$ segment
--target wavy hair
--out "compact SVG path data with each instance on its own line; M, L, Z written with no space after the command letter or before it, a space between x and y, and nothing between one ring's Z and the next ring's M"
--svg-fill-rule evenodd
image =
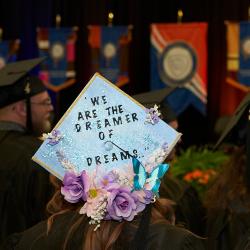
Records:
M112 221L102 221L101 226L97 231L94 231L95 225L88 225L88 219L86 215L82 215L73 222L66 236L64 241L63 250L66 249L70 241L81 225L85 225L84 235L83 236L83 243L82 250L99 250L103 249L108 250L118 246L122 247L124 250L129 248L129 242L132 241L140 222L141 213L131 222L124 221L120 222ZM56 177L51 176L50 180L56 189L55 193L47 205L47 210L51 215L47 222L47 234L49 234L55 220L59 216L69 211L79 211L84 203L80 202L76 204L72 204L65 201L60 191L61 183ZM150 222L152 224L159 223L174 224L174 212L172 208L173 202L169 200L165 199L159 199L153 204L152 208ZM127 246L124 245L128 244Z

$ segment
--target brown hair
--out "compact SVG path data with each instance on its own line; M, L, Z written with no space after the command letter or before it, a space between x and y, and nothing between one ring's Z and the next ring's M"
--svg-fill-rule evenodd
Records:
M131 222L121 221L123 222L109 221L102 221L101 226L98 230L94 231L95 225L90 225L87 223L88 219L86 215L82 215L75 220L72 224L69 230L65 239L63 249L65 250L69 242L73 235L81 225L86 224L83 237L83 245L82 249L95 250L99 250L103 249L107 250L112 248L122 243L122 247L130 242L133 238L140 221L140 214ZM83 204L83 203L72 204L65 201L61 194L60 189L61 184L56 177L51 177L51 181L57 190L55 192L52 198L47 205L47 210L51 215L48 220L47 225L47 233L49 233L53 225L53 223L56 217L69 211L79 211ZM172 208L173 202L169 200L165 199L158 199L153 205L151 215L151 224L160 223L174 224L174 212Z
M250 210L250 193L247 187L246 182L246 154L245 147L241 147L236 149L235 149L230 158L223 166L221 172L211 187L208 191L205 198L205 205L208 209L208 211L211 209L227 209L232 210L231 204L236 202L240 202L244 207L248 207Z

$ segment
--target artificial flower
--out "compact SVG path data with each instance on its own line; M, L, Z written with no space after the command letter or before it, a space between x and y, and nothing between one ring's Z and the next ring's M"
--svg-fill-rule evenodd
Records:
M146 116L146 122L149 123L153 124L153 125L158 123L160 119L161 118L159 118L161 114L158 110L158 106L156 105L153 106L155 107L148 109L145 110L147 115Z
M139 200L138 196L127 187L123 186L125 187L120 187L116 189L109 190L110 193L108 199L107 207L107 211L108 215L107 215L106 219L112 219L120 221L123 219L129 221L133 220L134 216L138 214L140 212L145 209L145 204L141 203Z
M63 137L60 131L55 129L55 131L54 129L51 133L45 134L44 132L43 137L43 139L48 139L48 144L52 146L53 146L59 143L59 142Z
M88 177L85 170L80 175L73 172L66 172L66 173L63 180L63 187L61 187L61 192L65 199L66 200L71 203L76 203L81 200L86 201L87 199L87 193L89 190L89 182Z

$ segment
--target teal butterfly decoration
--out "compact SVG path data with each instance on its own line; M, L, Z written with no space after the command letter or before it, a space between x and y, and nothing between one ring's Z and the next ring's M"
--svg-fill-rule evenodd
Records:
M147 184L147 186L151 191L157 195L158 195L158 191L160 186L161 181L160 180L164 175L169 168L169 164L160 164L156 167L155 167L151 173L147 173L144 166L143 166L139 160L133 157L132 160L133 166L133 170L135 174L134 179L134 190L139 190L143 189L145 184Z

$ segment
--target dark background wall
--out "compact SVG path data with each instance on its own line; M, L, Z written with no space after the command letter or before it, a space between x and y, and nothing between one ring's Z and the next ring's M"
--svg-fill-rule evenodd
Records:
M109 11L114 12L114 25L133 25L133 38L131 46L130 67L130 73L131 81L129 86L125 90L130 94L138 93L149 90L150 68L150 58L149 49L150 45L149 34L149 24L155 22L176 22L177 18L177 11L180 7L184 13L183 22L208 22L209 26L208 33L208 96L207 117L204 117L200 114L194 108L190 107L179 117L180 129L184 134L184 141L186 145L203 143L214 140L213 135L213 129L215 121L220 115L226 102L231 102L222 98L225 91L229 91L229 87L224 80L226 72L225 68L226 62L226 57L225 20L239 21L248 19L248 9L250 2L246 0L165 0L71 0L0 0L0 25L4 30L3 39L11 39L20 38L22 42L19 59L31 58L38 55L36 44L36 27L51 27L55 26L55 17L58 12L62 18L61 26L79 26L77 46L76 64L77 76L77 83L65 91L60 94L60 115L64 112L87 82L91 76L90 73L90 60L89 49L87 43L87 25L94 24L98 24L103 25L107 24L107 16Z

